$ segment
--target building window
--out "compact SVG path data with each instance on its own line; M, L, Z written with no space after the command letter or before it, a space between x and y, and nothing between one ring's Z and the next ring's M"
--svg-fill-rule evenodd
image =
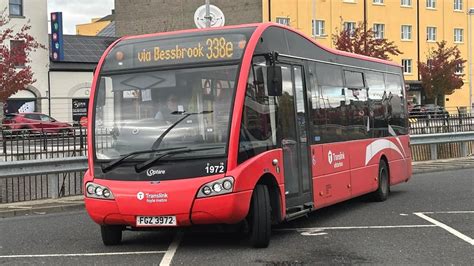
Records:
M22 67L25 65L26 57L24 46L25 42L21 40L11 40L10 43L10 50L11 56L15 57L16 59L14 63L15 66L18 67Z
M411 40L412 28L412 26L410 25L402 25L401 28L401 39L404 40Z
M401 0L401 6L411 6L411 0Z
M354 22L344 22L344 29L345 31L349 31L350 35L352 36L354 32L356 27L356 23Z
M373 29L375 36L376 39L383 39L384 37L384 24L374 24L373 27Z
M23 16L23 5L22 0L9 0L9 15L16 16Z
M402 59L402 64L404 73L407 74L411 74L412 72L412 60L410 59Z
M426 7L428 8L432 8L432 9L436 8L436 0L426 0Z
M276 23L282 24L283 25L290 26L290 18L286 18L278 17L276 19Z
M454 0L454 10L458 11L462 11L463 7L463 3L462 0Z
M460 75L464 73L463 70L463 64L461 63L459 64L457 64L455 70L455 74Z
M323 20L312 20L312 28L313 36L325 36L325 21Z
M376 4L383 4L384 2L384 0L373 0L373 3Z
M463 29L454 29L454 42L458 43L462 43L463 41Z
M436 27L427 27L427 41L436 41Z

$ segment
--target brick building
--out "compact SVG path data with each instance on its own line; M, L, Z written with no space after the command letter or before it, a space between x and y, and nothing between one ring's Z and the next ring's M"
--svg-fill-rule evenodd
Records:
M116 26L116 36L179 30L183 29L196 28L194 21L194 14L197 8L206 2L203 0L136 0L132 1L128 0L115 0ZM215 5L221 9L225 16L226 25L231 25L247 23L262 22L262 0L212 0L211 4Z

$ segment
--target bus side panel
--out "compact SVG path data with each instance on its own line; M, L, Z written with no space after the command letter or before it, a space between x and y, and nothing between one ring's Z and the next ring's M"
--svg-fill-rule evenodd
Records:
M405 154L405 159L404 168L405 166L403 173L405 174L403 178L401 176L400 182L404 182L408 180L411 177L412 173L412 157L411 150L409 142L410 142L410 138L409 135L402 135L404 136L399 136L399 138L403 146Z
M269 174L275 177L277 183L280 189L280 200L282 213L281 217L285 217L285 212L286 208L285 201L285 195L281 192L284 191L284 172L282 150L280 149L276 149L256 155L225 174L228 176L233 176L235 180L234 192L248 191L252 191L261 177L266 174ZM247 208L247 212L250 205L250 200L247 202L241 202L238 204L245 204ZM271 163L275 158L279 163L275 166Z
M313 146L312 149L316 155L315 164L313 160L313 191L315 199L315 205L317 209L332 204L343 201L351 197L350 180L350 166L349 151L346 143L334 143L332 144L328 144Z
M356 179L354 170L357 165L363 163L356 161L361 159L368 160L366 165L375 169L376 176L378 176L378 167L380 159L384 156L387 158L389 166L391 185L396 184L407 180L411 174L411 159L410 150L408 144L408 136L398 136L396 137L391 137L372 139L366 143L365 147L360 147L360 152L365 150L365 156L361 155L361 158L355 159L357 152L354 152L355 156L351 157L351 162L353 168L353 181ZM355 188L356 184L353 182L354 194L355 195L359 194ZM353 148L357 151L357 146ZM376 183L374 187L377 187L378 183ZM352 162L353 158L356 162Z
M351 178L352 198L369 192L376 191L378 184L377 178L378 174L378 161L372 160L366 166L366 157L365 155L367 147L373 140L361 140L357 141L350 142L349 148L351 169Z
M265 152L264 152L249 159L238 166L234 169L227 172L226 175L228 176L232 176L236 179L235 184L234 191L238 191L253 190L259 179L259 178L265 174L270 174L274 176L278 184L283 184L284 182L282 151L281 149L277 149ZM275 158L279 163L275 166L271 163ZM277 171L277 165L280 171Z
M406 174L406 170L407 164L405 159L399 159L389 162L390 180L390 184L393 185L400 183L406 180L407 178Z
M390 181L391 185L397 184L408 180L411 175L411 151L409 147L409 135L402 135L404 136L392 137L391 140L399 145L401 143L400 149L403 155L403 158L399 154L392 150L392 156L393 154L392 160L390 163Z
M350 188L347 187L350 182L350 171L344 171L338 173L325 175L313 178L313 182L314 186L313 190L315 197L315 207L320 208L340 202L351 198Z

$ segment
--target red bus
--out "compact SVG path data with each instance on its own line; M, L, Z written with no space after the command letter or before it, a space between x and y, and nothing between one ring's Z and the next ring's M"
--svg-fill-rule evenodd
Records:
M84 178L85 204L90 217L101 226L102 240L105 245L120 244L123 231L211 224L241 225L235 227L248 233L251 245L264 248L269 244L272 225L300 217L314 210L371 192L376 201L385 201L392 185L407 181L411 175L411 154L409 144L406 97L401 66L392 62L347 53L323 47L297 31L275 23L263 23L208 29L202 29L123 37L106 50L95 72L89 112L88 159L89 168Z

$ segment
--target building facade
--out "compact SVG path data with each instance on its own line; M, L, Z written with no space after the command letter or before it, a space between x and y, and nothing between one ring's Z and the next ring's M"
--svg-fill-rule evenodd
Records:
M101 56L108 46L117 39L113 37L86 36L74 35L63 35L64 47L64 59L61 61L51 61L49 74L50 80L50 86L51 116L60 121L66 121L74 123L78 123L83 116L87 116L87 109L93 77L93 72Z
M271 9L268 8L268 1L263 0L263 21L274 21L286 23L290 26L296 28L309 35L314 37L316 41L326 46L333 47L332 35L337 33L342 29L353 27L360 22L365 22L382 37L394 42L403 53L390 59L403 65L405 79L408 86L409 99L416 104L424 103L424 99L418 73L418 61L426 62L429 50L436 47L436 43L445 40L448 46L457 46L461 52L463 59L468 61L459 72L463 75L464 86L451 95L447 95L445 104L447 108L453 111L458 107L468 107L470 103L470 68L472 60L469 56L469 50L474 48L469 42L469 38L473 33L469 12L470 8L474 8L474 0L296 0L292 1L278 0L271 0Z
M110 34L103 34L109 29L107 28L115 27L114 24L115 11L113 9L111 13L111 14L101 18L94 18L90 20L92 21L88 23L80 24L76 25L76 35L91 36L107 36L112 37L112 35ZM115 32L114 31L113 36L115 36Z
M30 110L41 112L47 112L49 108L48 103L49 92L48 89L48 66L49 62L48 51L43 49L38 49L37 51L30 54L32 72L35 73L33 77L36 81L24 90L20 91L13 95L7 100L7 104L4 108L6 112L16 112L21 107L27 105ZM40 43L46 46L48 45L48 29L47 0L37 0L33 1L19 0L0 0L0 9L6 11L11 21L9 24L17 32L21 27L29 22L31 26L29 33ZM6 45L10 45L7 41Z
M424 98L418 72L418 62L426 60L429 49L436 47L436 43L446 39L448 46L458 45L464 59L468 61L460 71L464 76L464 86L451 95L446 95L446 107L468 107L470 103L469 97L470 93L469 73L472 60L469 56L469 48L474 46L468 42L473 33L474 26L469 24L469 10L474 7L474 0L290 0L247 0L241 1L211 0L211 4L218 6L224 13L227 25L272 21L288 25L314 37L316 41L326 46L333 47L332 35L347 27L354 27L360 22L366 21L368 27L375 29L378 35L393 41L403 53L390 59L403 65L410 100L415 103L424 103ZM205 1L138 0L132 2L128 0L115 0L117 36L195 28L193 20L194 11Z

